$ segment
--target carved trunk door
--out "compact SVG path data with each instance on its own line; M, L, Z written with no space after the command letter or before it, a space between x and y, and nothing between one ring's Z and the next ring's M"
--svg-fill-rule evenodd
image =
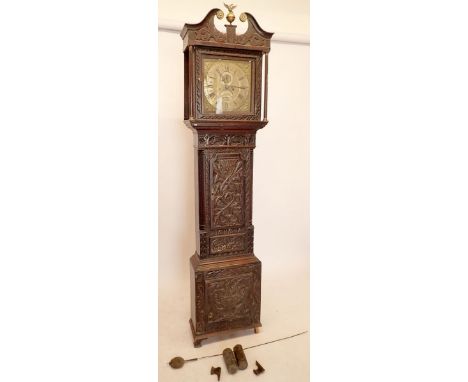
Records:
M213 149L201 150L200 155L202 159L202 194L200 202L200 258L224 256L225 257L248 254L253 254L253 227L251 223L252 197L252 148L226 148L224 149Z

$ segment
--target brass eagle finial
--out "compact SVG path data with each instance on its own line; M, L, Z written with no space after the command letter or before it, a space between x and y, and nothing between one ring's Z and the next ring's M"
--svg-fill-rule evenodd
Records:
M233 9L237 8L235 4L229 4L223 3L226 8L227 8L228 12L228 13L226 17L227 20L231 25L234 20L235 20L235 16L233 12Z

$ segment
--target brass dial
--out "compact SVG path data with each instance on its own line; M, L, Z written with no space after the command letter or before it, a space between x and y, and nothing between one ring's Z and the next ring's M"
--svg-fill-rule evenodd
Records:
M246 60L210 59L204 59L204 105L205 111L218 114L229 113L249 113L251 106L251 62Z

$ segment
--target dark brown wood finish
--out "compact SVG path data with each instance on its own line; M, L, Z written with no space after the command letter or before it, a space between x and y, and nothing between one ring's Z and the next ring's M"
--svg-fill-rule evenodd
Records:
M261 293L261 262L254 254L254 227L252 223L252 198L253 154L256 132L267 124L266 115L261 116L262 62L264 55L269 52L272 34L262 30L252 15L245 13L249 28L243 35L236 35L236 25L226 25L226 33L219 32L214 25L214 18L220 10L213 8L199 24L185 24L181 33L184 50L184 122L194 133L196 196L196 252L191 258L191 315L190 324L195 347L201 346L202 339L230 333L242 329L257 329L261 326L260 317ZM251 107L249 112L241 113L208 114L203 111L203 74L202 61L204 57L239 59L249 59L253 64L251 94ZM266 102L267 81L265 77L265 98Z

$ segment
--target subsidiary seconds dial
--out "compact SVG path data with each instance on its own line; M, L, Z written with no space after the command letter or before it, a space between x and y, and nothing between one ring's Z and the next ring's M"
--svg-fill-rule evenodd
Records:
M206 98L208 109L218 114L227 113L248 113L250 109L251 65L249 61L242 61L219 59L206 59L204 62L204 93Z

